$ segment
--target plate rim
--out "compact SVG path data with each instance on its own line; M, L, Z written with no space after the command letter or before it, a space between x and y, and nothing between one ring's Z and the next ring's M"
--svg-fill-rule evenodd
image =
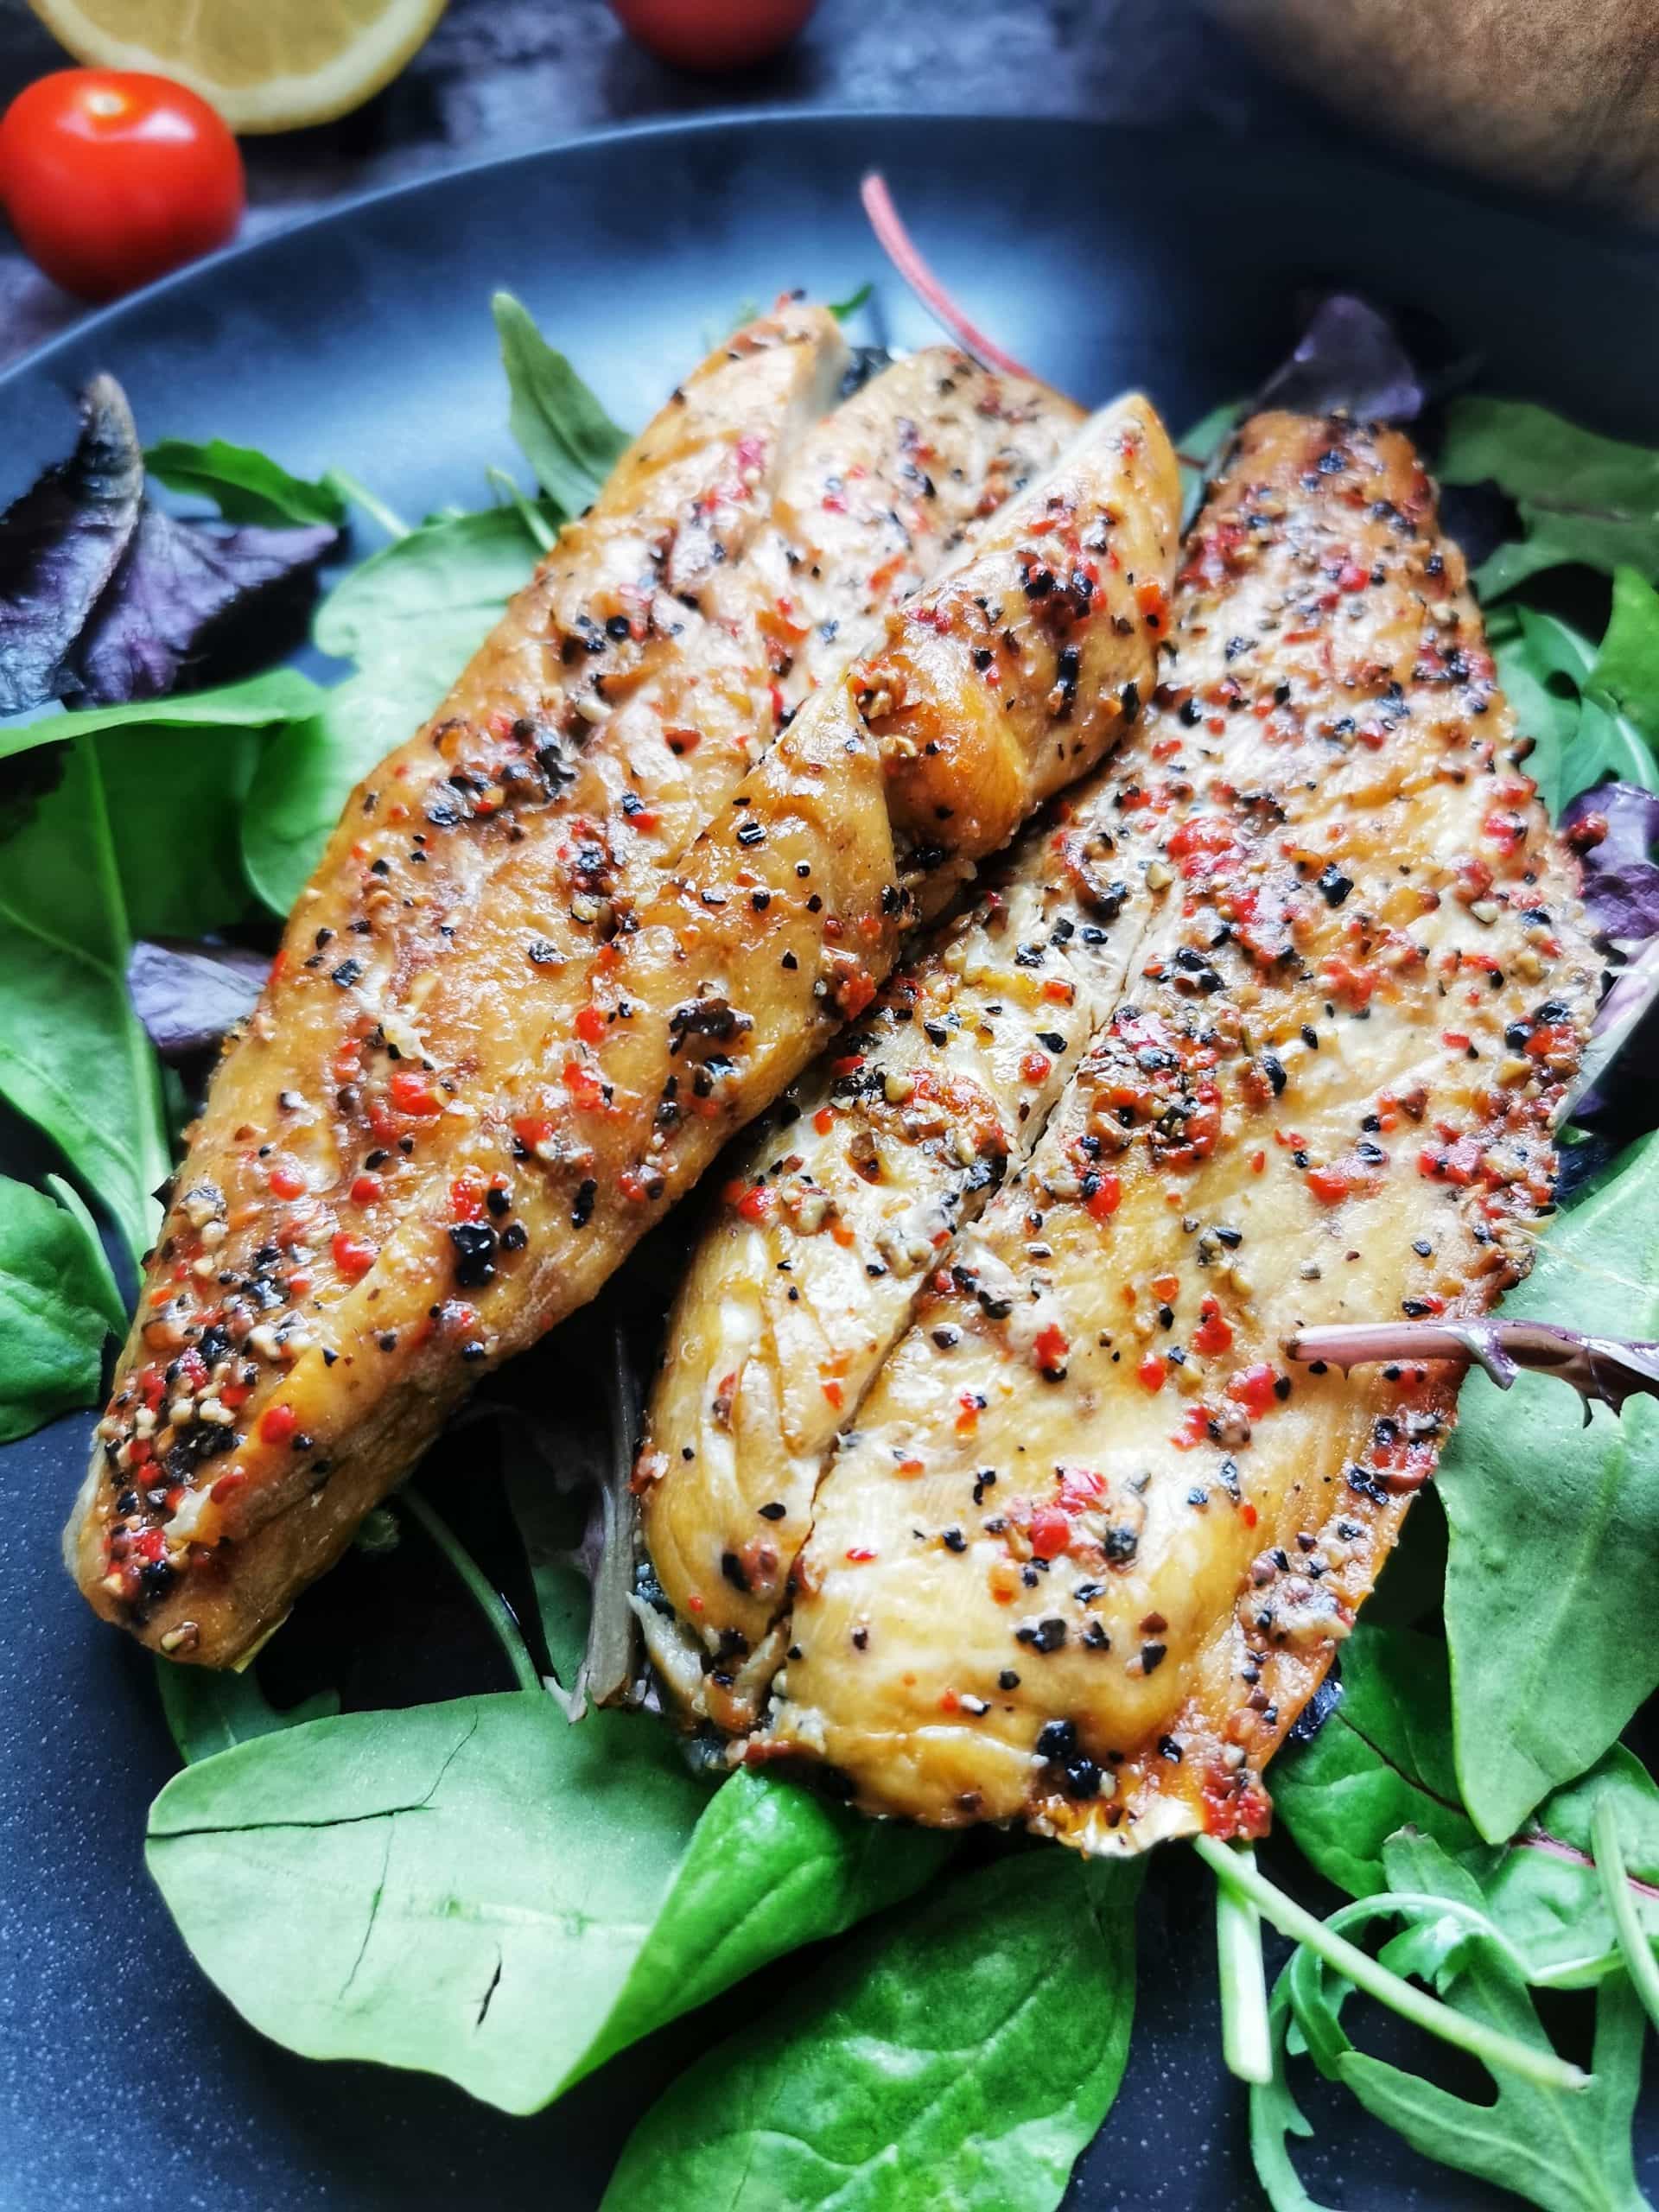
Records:
M382 207L558 156L645 140L690 139L739 131L768 137L786 126L883 126L897 133L957 130L1004 133L1040 128L1048 132L1169 144L1193 128L1192 121L1127 123L1079 115L1051 117L964 109L886 109L769 104L757 106L724 106L693 115L658 116L564 134L504 153L483 155L370 188L230 244L80 317L0 369L0 399L64 354L169 296L310 235L349 226ZM1632 224L1554 199L1534 197L1428 160L1415 161L1385 142L1345 138L1332 118L1292 118L1276 130L1265 157L1277 163L1306 159L1395 190L1404 187L1469 203L1611 257L1659 294L1659 229L1649 237ZM1243 124L1210 121L1205 128L1261 158L1261 147Z

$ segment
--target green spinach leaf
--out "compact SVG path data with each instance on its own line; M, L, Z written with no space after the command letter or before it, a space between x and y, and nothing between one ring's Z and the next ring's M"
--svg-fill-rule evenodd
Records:
M1649 1599L1659 1573L1659 1490L1651 1475L1659 1434L1659 1402L1633 1398L1620 1418L1599 1407L1586 1423L1579 1400L1542 1377L1522 1374L1507 1395L1474 1373L1464 1384L1459 1427L1443 1460L1439 1485L1450 1529L1445 1618L1451 1661L1456 1758L1462 1797L1480 1834L1491 1843L1508 1839L1552 1788L1576 1778L1601 1757L1659 1681L1659 1641L1652 1636ZM1532 1274L1506 1304L1505 1313L1600 1333L1649 1338L1659 1332L1659 1135L1634 1146L1541 1243Z
M1115 2096L1127 2056L1133 2001L1133 1914L1139 1871L1121 1864L1090 1863L1051 1847L1013 1853L938 1891L918 1910L879 1925L818 1972L780 2009L706 2056L674 2083L634 2132L604 2199L605 2212L633 2212L669 2204L755 2212L834 2204L842 2212L1052 2212L1077 2156L1097 2130Z
M79 1179L112 1216L136 1261L147 1248L158 1213L153 1194L168 1173L170 1162L156 1063L128 1001L124 975L130 944L115 842L94 742L84 738L65 748L60 779L54 789L17 806L0 827L0 1094L57 1143Z
M544 492L563 516L575 515L589 505L630 441L627 434L613 423L565 357L549 346L524 306L511 293L497 292L492 304L511 395L510 429Z
M273 1707L265 1697L251 1665L239 1672L188 1666L159 1656L156 1662L157 1684L165 1718L180 1755L188 1765L276 1731L339 1713L339 1694L324 1690L283 1712Z
M1623 566L1614 573L1611 614L1591 675L1592 688L1605 696L1634 724L1649 749L1659 747L1659 597L1649 582L1635 569ZM1648 787L1654 787L1650 772Z
M1294 1955L1275 1992L1270 2012L1278 2058L1274 2082L1252 2095L1252 2141L1260 2177L1277 2212L1306 2212L1309 2202L1291 2166L1284 2135L1308 2133L1283 2074L1291 2019L1318 2067L1427 2157L1515 2191L1549 2212L1640 2212L1647 2205L1635 2178L1630 2128L1639 2080L1643 2018L1625 1975L1611 1975L1599 1988L1592 2080L1576 2092L1540 2086L1503 2069L1494 2071L1495 2100L1475 2103L1355 2049L1339 2018L1351 1988L1305 1948ZM1432 1905L1402 1907L1387 1895L1370 1898L1333 1916L1333 1929L1400 1911L1411 1925L1382 1955L1386 1963L1432 1974L1441 1999L1478 2023L1543 2052L1551 2049L1526 1986L1499 1941L1469 1926L1466 1916L1480 1914L1479 1893L1472 1879L1428 1838L1398 1839L1388 1853L1390 1882L1399 1889L1464 1908L1462 1915L1436 1925Z
M226 519L235 523L344 525L346 505L338 490L327 482L298 479L260 451L216 439L202 443L166 438L147 449L143 457L149 473L177 492L198 494L213 501Z
M1643 610L1630 585L1615 594L1615 616L1599 655L1580 633L1554 616L1516 603L1499 610L1488 630L1501 681L1516 712L1518 728L1537 741L1528 766L1552 816L1580 792L1611 777L1659 790L1659 762L1645 732L1659 733L1659 721L1645 719L1658 703L1634 690L1642 649ZM1608 645L1616 646L1611 673L1630 690L1628 707L1608 682ZM1649 588L1630 571L1623 571L1635 587L1652 599Z
M1450 1690L1445 1646L1434 1637L1361 1624L1343 1649L1344 1697L1311 1743L1282 1755L1273 1773L1277 1818L1318 1872L1356 1898L1388 1887L1385 1858L1389 1841L1402 1829L1433 1838L1478 1884L1485 1911L1525 1959L1533 1980L1557 1986L1591 1983L1619 1967L1616 1933L1595 1869L1592 1827L1603 1797L1613 1801L1631 1897L1641 1926L1659 1944L1659 1790L1630 1753L1617 1746L1583 1777L1552 1793L1519 1833L1496 1848L1484 1842L1460 1802L1453 1754Z
M242 816L242 855L253 887L273 912L285 916L309 878L355 783L391 751L410 737L438 703L533 569L539 548L518 511L505 505L427 523L372 556L341 581L318 611L314 634L321 650L358 662L357 672L315 700L308 716L293 721L263 750Z
M1610 573L1621 564L1631 564L1647 576L1659 575L1659 452L1600 436L1532 404L1466 397L1452 404L1436 473L1450 484L1495 481L1519 509L1522 535L1501 545L1474 575L1477 589L1489 601L1510 590L1528 576L1563 563L1585 563Z
M93 1402L99 1387L102 1349L107 1334L125 1330L125 1311L95 1228L76 1193L59 1178L48 1177L53 1197L10 1179L0 1179L0 1442L13 1441L60 1414Z
M715 1796L687 1770L669 1732L627 1714L599 1712L573 1728L546 1694L523 1691L389 1713L345 1715L270 1733L184 1770L151 1808L147 1861L197 1961L254 2026L309 2056L363 2058L442 2074L486 2101L516 2113L536 2110L630 2039L678 2015L792 1945L825 1936L911 1891L938 1862L938 1838L871 1829L855 1816L759 1777L738 1775Z
M42 745L87 736L101 737L129 729L197 730L267 729L315 712L326 694L296 670L283 667L215 689L118 705L47 715L26 723L10 723L0 728L0 760L8 759Z

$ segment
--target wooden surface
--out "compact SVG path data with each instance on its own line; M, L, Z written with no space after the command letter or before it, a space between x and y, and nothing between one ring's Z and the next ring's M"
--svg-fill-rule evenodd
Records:
M1243 133L1287 113L1294 105L1186 0L823 0L806 35L777 61L738 77L698 78L666 69L620 33L604 0L453 0L432 39L400 79L357 115L312 131L245 141L250 180L249 237L372 188L619 123L749 105L1016 112L1223 127ZM0 365L13 359L85 312L30 268L0 225ZM68 60L20 0L0 0L0 105L26 83Z

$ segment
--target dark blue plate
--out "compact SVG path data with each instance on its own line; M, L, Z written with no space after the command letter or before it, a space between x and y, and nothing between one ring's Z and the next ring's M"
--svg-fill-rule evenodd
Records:
M797 283L832 299L876 276L887 336L910 344L933 333L880 264L855 196L862 170L882 166L916 234L965 308L1020 357L1084 399L1144 385L1177 429L1259 378L1294 335L1298 295L1336 280L1433 318L1443 359L1478 355L1486 387L1544 400L1603 429L1659 443L1659 285L1651 257L1600 235L1318 152L1198 134L1163 139L1057 122L881 116L751 118L619 133L395 191L191 272L92 321L0 378L5 497L70 442L72 394L99 367L122 377L146 435L226 436L264 447L306 474L339 462L406 512L482 497L486 464L513 461L486 296L499 284L518 291L623 422L639 422L740 306ZM433 2080L296 2061L249 2031L192 1967L141 1867L145 1806L175 1766L146 1658L92 1618L56 1566L58 1531L83 1464L88 1416L5 1452L0 1550L6 1719L0 1799L0 2204L23 2212L418 2212L442 2206L586 2212L636 2115L674 2069L755 2003L745 1991L622 2058L537 2120L507 2120ZM1139 2020L1125 2088L1068 2202L1095 2212L1220 2212L1254 2204L1240 2094L1218 2061L1208 1881L1187 1853L1161 1854L1145 1899ZM350 1562L306 1603L307 1635L378 1655L351 1701L437 1695L488 1681L488 1662L439 1580L410 1558L400 1602L362 1618ZM1424 2166L1360 2114L1310 2096L1329 2128L1305 2167L1315 2194L1351 2208L1497 2204L1460 2177Z

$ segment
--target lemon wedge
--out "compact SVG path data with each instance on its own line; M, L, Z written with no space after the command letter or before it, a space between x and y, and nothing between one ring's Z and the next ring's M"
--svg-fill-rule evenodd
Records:
M154 73L181 82L208 101L237 133L271 132L318 124L353 111L391 81L424 43L442 14L446 0L29 0L34 11L75 58L87 65Z

